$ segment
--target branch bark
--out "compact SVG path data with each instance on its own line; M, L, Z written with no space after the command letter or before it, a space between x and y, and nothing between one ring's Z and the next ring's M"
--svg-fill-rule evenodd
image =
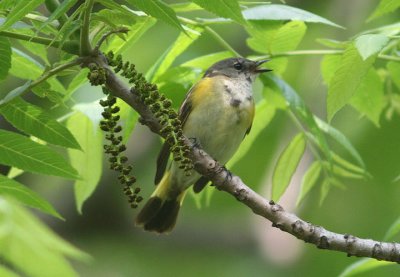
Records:
M393 262L400 263L400 244L393 242L384 242L361 238L347 234L342 234L329 231L320 226L304 221L296 215L285 211L283 207L262 197L246 185L239 177L234 175L201 149L197 148L192 148L191 157L196 171L210 179L217 188L230 194L240 202L248 207L256 214L272 222L272 226L290 234L303 241L312 244L321 249L333 250L343 252L349 256L366 257ZM160 134L161 126L157 120L149 110L146 105L141 102L135 90L126 86L115 74L108 66L104 57L102 55L88 58L91 62L95 62L106 69L108 73L106 85L116 97L121 98L140 114L147 126L154 132ZM187 145L191 145L188 139L186 141Z

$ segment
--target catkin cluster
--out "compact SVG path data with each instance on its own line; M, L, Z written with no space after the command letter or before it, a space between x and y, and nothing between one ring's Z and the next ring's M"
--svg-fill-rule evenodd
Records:
M184 143L184 139L182 131L181 122L175 110L171 106L171 100L167 99L164 95L159 92L157 86L146 81L143 74L136 72L135 65L128 62L123 62L121 55L114 56L113 52L109 52L106 56L108 61L108 64L113 67L116 73L121 72L120 74L126 78L132 86L131 90L138 94L141 100L150 110L158 120L162 128L160 133L169 145L170 149L173 154L173 159L180 162L179 168L184 169L189 175L192 168L194 167L189 157L190 150L188 146Z
M109 90L104 85L106 81L106 70L94 63L87 65L90 71L87 77L93 86L102 85L103 93L107 96L106 100L100 100L100 105L105 109L102 113L103 118L100 122L100 129L105 132L105 138L110 142L104 145L105 153L110 155L108 160L110 164L110 169L114 170L120 173L118 177L119 182L123 185L123 189L124 193L128 198L131 207L136 208L143 198L139 195L140 189L139 187L132 187L136 180L136 178L130 174L132 170L132 165L127 165L128 157L122 153L126 150L126 146L122 142L122 138L119 134L122 130L122 126L117 124L120 118L118 114L120 108L114 104L116 104L116 98L110 94Z
M133 188L133 184L136 182L136 178L130 174L132 170L132 165L127 165L128 157L122 153L126 150L126 146L122 142L123 138L119 134L122 130L122 126L117 124L120 117L117 113L121 110L116 105L116 98L110 94L110 92L103 85L103 91L107 96L107 100L100 100L100 105L105 109L102 113L103 118L100 122L100 128L106 133L105 138L110 142L104 145L105 153L110 155L108 160L110 164L110 169L111 169L120 173L118 177L119 182L123 185L123 190L132 208L136 208L143 198L139 196L140 188L138 187Z

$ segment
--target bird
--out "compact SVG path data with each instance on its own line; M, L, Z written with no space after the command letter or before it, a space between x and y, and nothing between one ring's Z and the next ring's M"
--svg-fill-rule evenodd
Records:
M262 73L272 70L259 67L269 60L254 61L241 57L235 57L222 60L215 63L205 71L204 75L188 92L179 110L179 117L181 121L183 133L188 139L192 140L214 159L224 166L235 153L245 136L250 132L255 112L255 106L252 85L257 76ZM156 188L137 216L135 225L142 226L144 230L159 233L169 233L175 226L180 208L188 188L193 185L193 189L197 194L206 186L209 180L193 170L189 174L179 167L179 161L169 161L170 152L169 145L165 142L157 158L157 168L155 178Z

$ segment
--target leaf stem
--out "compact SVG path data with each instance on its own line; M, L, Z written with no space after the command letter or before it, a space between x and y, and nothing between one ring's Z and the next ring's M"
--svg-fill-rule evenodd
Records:
M0 31L0 36L2 36L17 39L36 43L44 45L53 47L54 48L58 48L61 46L61 49L68 53L76 55L78 55L77 46L74 41L68 41L63 44L61 45L61 43L61 42L56 40L54 41L51 39L38 36L31 36L23 34L6 31Z
M241 55L235 50L214 30L208 26L204 26L205 31L211 35L219 44L225 48L233 54L238 57L241 57Z
M59 41L53 41L52 39L36 36L31 36L18 33L11 32L7 31L0 31L0 36L3 36L17 39L27 41L34 42L40 44L49 46L51 45L55 47L59 47L60 43Z
M190 24L196 26L202 27L208 33L222 46L234 55L238 57L242 57L241 56L234 48L230 46L228 42L227 42L214 30L210 27L205 25L205 24L183 17L179 16L178 19L182 21L183 23Z
M81 58L77 58L72 61L65 63L46 71L37 79L31 83L30 84L27 88L22 91L18 96L22 96L28 92L34 87L40 84L48 79L54 75L64 70L82 63L82 59ZM0 104L0 107L4 105L9 102L4 102Z
M299 50L283 52L262 56L259 58L270 58L295 56L314 55L339 55L345 52L343 51L345 50L328 50L322 49L320 50ZM382 54L379 54L378 57L380 59L400 62L400 57Z
M81 32L80 41L80 55L83 56L88 56L92 52L92 48L89 37L90 18L92 9L94 4L94 0L87 0L85 4L85 9L83 15L83 19Z

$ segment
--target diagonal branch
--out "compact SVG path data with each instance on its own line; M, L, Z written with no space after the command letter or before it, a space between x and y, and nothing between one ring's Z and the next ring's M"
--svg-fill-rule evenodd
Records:
M320 226L312 224L301 219L294 214L285 211L282 206L264 198L247 186L238 176L232 175L229 171L201 149L197 148L192 148L191 157L194 163L195 170L210 179L215 185L217 189L224 191L234 196L237 200L250 208L254 213L272 221L272 226L291 234L297 238L306 242L313 244L319 248L344 252L349 256L366 257L400 263L400 243L383 242L359 238L352 235L335 233L327 230ZM145 124L154 132L160 134L161 126L149 110L146 105L141 102L135 90L127 87L113 72L106 63L105 58L101 56L87 58L94 62L107 69L108 75L106 84L115 96L120 98L134 108L144 120ZM190 145L190 141L186 140L186 144Z

